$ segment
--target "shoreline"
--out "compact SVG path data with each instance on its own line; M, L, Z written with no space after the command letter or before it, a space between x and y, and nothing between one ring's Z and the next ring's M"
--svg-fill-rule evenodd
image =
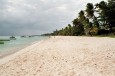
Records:
M71 76L94 76L114 76L115 74L115 39L113 38L106 38L91 37L87 37L63 36L54 36L56 37L51 36L53 37L43 40L39 41L30 46L27 47L13 54L2 59L0 59L0 75L3 76L7 75L10 76L14 75L15 76L21 75L22 76L66 76L64 75Z
M14 49L4 52L0 54L0 59L1 59L9 55L11 55L25 48L27 48L27 47L32 45L42 40L37 40L39 41L35 41L31 43L24 45L20 45L22 46L17 47ZM46 39L41 39L44 40Z
M28 47L29 46L34 45L32 44L33 43L22 46L18 48L16 48L12 50L10 50L6 52L2 53L1 57L0 55L0 59L1 59L7 56L14 54L19 51Z
M36 41L30 44L24 46L24 47L14 50L10 51L3 56L0 57L0 65L1 65L7 62L8 61L12 60L13 59L17 56L21 54L26 51L26 49L30 47L35 45L37 43L42 43L40 42L44 41L48 39L44 39L42 40ZM10 52L11 52L11 53L10 54ZM1 62L2 62L2 63L1 64Z

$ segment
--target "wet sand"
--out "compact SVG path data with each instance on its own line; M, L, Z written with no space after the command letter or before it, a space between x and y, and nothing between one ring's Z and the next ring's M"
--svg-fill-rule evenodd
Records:
M0 59L0 76L115 76L115 38L99 37L83 37L65 36L67 37L61 36L57 36L56 38L52 37L49 39L40 41L17 52L4 58Z

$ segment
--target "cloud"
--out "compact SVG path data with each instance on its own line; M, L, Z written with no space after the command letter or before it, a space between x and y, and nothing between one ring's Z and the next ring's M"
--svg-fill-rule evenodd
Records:
M12 35L12 34L16 35L31 34L38 34L50 32L54 31L55 29L59 29L65 26L70 23L71 23L72 20L77 17L77 13L82 9L85 9L85 5L89 2L96 3L96 2L100 2L100 0L93 1L91 0L0 0L0 35Z

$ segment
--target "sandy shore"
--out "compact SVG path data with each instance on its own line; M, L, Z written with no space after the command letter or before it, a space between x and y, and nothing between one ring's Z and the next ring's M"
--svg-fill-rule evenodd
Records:
M104 37L106 38L98 37L63 37L59 36L61 37L52 37L49 39L38 42L20 51L13 54L2 59L0 59L0 76L115 76L115 38L110 38Z

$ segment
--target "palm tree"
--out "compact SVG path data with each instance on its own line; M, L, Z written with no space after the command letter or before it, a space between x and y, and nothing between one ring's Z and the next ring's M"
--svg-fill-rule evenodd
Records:
M94 8L92 3L88 3L86 7L86 11L85 9L87 16L87 17L92 18L94 15Z
M72 34L72 28L71 24L68 24L68 32L71 37Z
M90 30L89 29L89 19L85 17L85 13L82 9L79 13L79 20L82 24L84 28L85 33L87 36Z
M79 21L84 24L84 23L86 19L85 14L83 10L82 9L79 13L79 17L78 15L79 19Z
M106 17L107 15L107 21L110 27L110 28L115 27L115 15L114 17L115 11L115 0L108 0L108 9Z
M84 30L83 25L77 17L76 19L75 19L72 21L74 26L73 27L72 32L73 30L73 35L80 35L84 34Z
M107 17L106 17L108 6L107 8L107 3L103 1L102 1L98 4L96 4L96 8L98 8L98 11L97 11L99 14L99 18L98 16L100 24L105 27L107 24L106 20L107 22Z
M72 22L75 27L77 27L77 26L79 23L79 19L77 18L72 21Z
M97 17L94 15L95 11L96 11L92 3L88 3L86 7L86 10L85 10L87 18L89 18L91 22L89 23L89 27L92 22L92 27L90 27L89 32L90 34L90 29L98 29L96 32L97 33L99 29L99 24ZM96 6L97 8L98 3Z
M94 13L96 10L95 11L94 7L92 3L88 3L86 7L86 10L85 10L88 18L91 19L93 19L94 26L95 24L98 28L99 27L99 23L97 19L97 17L95 17ZM98 3L96 6L97 8Z

